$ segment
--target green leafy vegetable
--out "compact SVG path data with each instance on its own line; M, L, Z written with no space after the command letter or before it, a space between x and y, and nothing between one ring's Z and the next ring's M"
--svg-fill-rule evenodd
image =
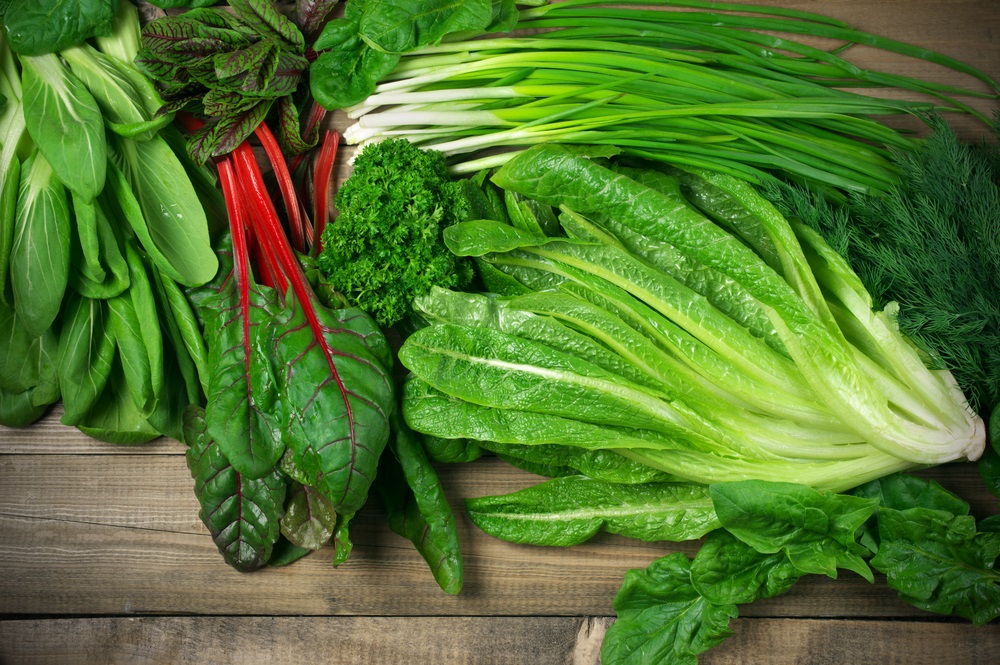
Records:
M736 606L728 603L716 604L701 596L690 583L691 561L681 552L653 561L645 571L633 570L626 573L625 580L612 605L619 619L608 629L601 652L602 662L606 664L675 663L679 665L697 665L697 655L717 645L732 634L728 627L729 620L737 615Z
M3 16L3 21L11 49L22 55L33 56L54 53L76 45L95 35L106 36L111 34L120 0L11 0Z
M720 525L705 485L669 483L652 483L632 485L608 483L581 476L568 476L551 480L505 496L473 498L466 501L467 511L474 524L485 532L507 541L550 546L571 546L584 542L601 530L647 541L663 540L676 542L700 538Z
M324 231L318 263L330 286L371 315L383 328L395 324L410 312L413 299L429 292L432 286L461 288L468 284L472 276L471 265L447 251L441 239L441 230L465 218L468 210L459 184L450 180L441 155L420 150L406 140L389 140L365 149L356 158L352 174L338 191L335 202L340 216Z

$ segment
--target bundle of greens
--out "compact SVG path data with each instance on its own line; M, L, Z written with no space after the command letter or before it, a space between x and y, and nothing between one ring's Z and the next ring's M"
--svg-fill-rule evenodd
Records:
M0 316L3 340L0 349L0 421L18 427L31 423L61 397L64 407L63 421L98 439L119 443L145 442L166 433L179 438L185 404L201 399L205 351L197 320L182 289L202 285L214 276L219 265L210 243L207 211L215 210L218 195L212 177L187 159L179 133L168 126L171 116L156 117L161 101L151 83L131 64L139 44L139 22L135 7L125 1L114 18L112 34L67 46L62 37L36 27L35 54L46 44L61 51L15 57L0 34L0 93L8 101L0 119L0 181L3 191L0 207ZM18 16L12 3L6 18L8 25ZM90 31L70 32L80 39Z
M492 210L492 219L463 222L443 231L447 246L459 256L474 257L489 294L435 290L414 305L429 324L406 338L398 356L409 372L402 409L408 425L441 444L429 448L440 459L470 459L485 449L552 479L512 495L470 499L466 506L474 523L489 534L514 542L566 546L582 542L601 530L651 541L709 538L694 561L678 553L628 575L614 606L619 618L604 643L604 662L689 662L725 637L737 605L784 592L802 575L851 570L872 581L872 567L885 574L903 598L929 610L959 614L980 624L1000 615L1000 589L993 566L1000 549L992 523L976 524L961 500L900 472L953 461L978 459L986 447L986 430L947 369L928 369L924 356L896 327L896 305L878 309L850 266L809 225L782 215L743 180L693 167L681 170L630 160L606 149L545 145L528 148L484 181L480 210Z
M197 163L232 152L275 110L281 144L287 154L300 154L317 145L323 109L311 103L306 86L302 86L313 54L306 41L324 22L338 0L318 0L296 3L291 15L286 17L271 0L231 0L228 8L202 6L213 3L170 2L171 7L183 4L194 8L178 15L159 18L144 26L142 47L136 60L137 66L159 85L165 103L159 112L163 114L186 110L206 119L205 125L188 140L188 150Z
M310 83L315 98L329 109L345 107L356 123L344 132L348 143L361 144L399 136L446 154L455 174L498 165L524 147L544 142L616 146L625 153L674 165L711 168L756 182L765 171L832 189L881 192L893 184L898 174L887 150L912 146L912 138L880 123L877 118L939 108L982 115L962 99L996 97L1000 87L984 73L944 55L853 29L837 20L807 12L746 5L653 0L622 7L595 0L574 0L539 4L517 12L506 1L493 9L500 16L517 18L485 30L515 30L518 36L467 35L475 28L462 20L489 10L490 2L433 3L415 19L384 15L384 2L353 0L347 6L353 21L331 22L315 46L321 52ZM843 45L862 44L917 58L968 76L968 86L944 85L855 66L841 48L826 50L808 45L806 38L824 38ZM858 92L872 86L893 89L927 101L903 101ZM424 20L438 28L425 37Z

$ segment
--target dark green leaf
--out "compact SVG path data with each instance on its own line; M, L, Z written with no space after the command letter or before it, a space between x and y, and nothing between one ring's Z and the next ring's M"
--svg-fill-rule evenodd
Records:
M136 408L124 375L120 359L117 355L102 394L91 409L75 424L79 430L92 438L110 443L130 445L145 443L159 437L160 433L149 424Z
M273 0L229 0L229 4L240 18L264 36L276 36L292 47L300 54L305 50L305 40L302 33L297 26L276 8Z
M80 43L94 35L109 36L112 31L119 0L11 0L4 17L7 39L12 50L23 55L38 55L57 52Z
M243 301L233 278L224 291L202 303L206 339L208 343L207 365L209 369L206 416L208 431L237 470L248 477L258 478L268 474L281 458L285 448L275 411L278 395L270 363L270 345L275 331L270 325L278 312L275 291L251 283Z
M350 539L349 528L350 522L353 518L353 514L346 515L338 515L336 527L332 542L334 549L334 557L332 563L333 567L337 567L348 559L353 548L353 544Z
M33 397L34 389L21 392L11 392L0 386L0 426L16 428L28 426L37 421L48 409L48 405L36 405Z
M691 579L694 586L703 597L716 604L746 604L758 599L769 598L786 592L803 574L788 559L783 553L765 554L759 552L725 530L721 529L710 533L691 564Z
M925 508L912 508L904 510L880 509L878 513L880 544L878 554L870 561L873 567L886 575L889 586L899 592L900 597L918 607L933 612L962 616L980 626L1000 616L1000 572L996 568L1000 550L1000 532L977 532L974 517Z
M276 337L271 352L275 382L282 387L277 407L282 432L288 448L293 451L295 464L304 474L307 482L332 500L338 513L354 513L363 505L389 434L389 418L394 402L393 382L383 363L389 363L385 338L370 318L358 309L328 310L314 303L317 318L325 343L319 343L301 307L290 296L284 310L274 319L274 325L284 333Z
M277 70L280 50L279 42L275 39L263 39L243 49L218 54L213 59L216 77L228 87L236 85L241 89L253 92L265 89Z
M728 627L729 620L738 614L734 604L715 604L702 597L691 584L689 559L682 553L674 553L653 562L645 571L631 570L626 573L624 584L615 597L612 606L618 618L607 631L600 656L604 665L646 665L652 663L668 663L672 665L697 665L697 656L720 643L732 634Z
M384 455L380 465L377 486L387 513L389 526L396 533L410 540L428 564L435 579L442 590L453 595L460 592L463 582L463 563L454 515L448 503L436 472L428 460L417 434L408 428L399 416L395 416L389 445L392 455Z
M330 541L335 531L338 516L334 511L330 500L310 487L295 483L290 488L290 495L285 507L285 513L280 521L282 535L295 545L310 550L318 550Z
M272 549L271 557L266 564L270 567L279 567L289 565L310 554L313 550L303 548L293 544L285 538L281 537Z
M482 31L494 23L493 3L482 0L459 2L452 0L412 0L402 3L391 0L369 0L363 4L360 19L360 32L366 40L380 50L389 53L405 53L421 46L438 43L446 34L463 31Z
M873 582L872 573L862 557L865 549L854 540L859 527L877 510L877 500L818 491L803 485L752 480L712 484L710 490L720 522L733 535L762 553L784 552L794 566L804 573L816 573L836 577L838 568L846 568Z
M310 67L309 82L312 96L326 109L346 108L363 100L373 92L376 84L398 64L401 56L372 49L356 35L357 24L349 21L335 19L327 24L314 48L323 51Z
M262 100L238 115L211 119L204 127L192 134L188 143L188 153L196 163L202 164L212 157L230 153L250 136L265 118L274 100Z
M306 37L310 36L322 28L327 17L337 4L339 0L296 0L291 19Z
M476 460L484 454L484 450L475 442L467 439L448 439L424 435L423 440L425 450L430 460L436 463L466 463Z
M278 99L278 118L279 140L283 150L287 154L297 155L315 147L319 140L320 124L318 123L309 131L308 135L304 135L299 109L292 96L284 96Z
M207 434L203 411L193 406L185 415L184 438L189 447L186 455L188 466L195 483L195 494L201 506L199 515L211 533L214 541L228 564L244 573L266 565L280 536L280 523L286 490L286 481L277 469L258 479L251 479L241 475L234 469L214 440Z

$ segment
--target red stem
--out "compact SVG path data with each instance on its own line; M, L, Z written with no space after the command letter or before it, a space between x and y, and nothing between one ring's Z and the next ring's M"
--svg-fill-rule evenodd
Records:
M328 212L331 178L339 144L339 133L326 129L320 153L316 162L314 177L314 231L315 241L313 245L313 255L317 257L322 250L322 234L328 219Z
M325 118L327 113L326 109L319 104L313 101L311 105L309 117L308 116L303 136L309 137ZM290 167L290 172L295 173L307 154L305 152L293 157Z
M302 215L299 202L288 166L275 137L268 127L262 123L255 128L255 133L260 141L271 164L279 186L288 218L288 224L292 237L293 246L301 253L305 253L304 230L306 225Z

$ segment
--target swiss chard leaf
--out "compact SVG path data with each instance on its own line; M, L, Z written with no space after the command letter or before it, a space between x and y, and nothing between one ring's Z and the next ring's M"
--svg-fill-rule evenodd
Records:
M212 157L227 154L233 150L251 135L258 125L265 119L274 100L259 100L247 109L231 116L222 116L210 119L202 128L193 133L188 142L188 151L191 158L198 164L202 164Z
M282 535L295 545L310 550L318 550L330 541L335 531L338 517L334 511L330 500L310 487L295 483L290 486L290 492L280 524Z
M276 409L287 448L292 451L295 464L306 476L308 483L331 499L337 513L354 513L363 505L389 434L389 418L394 402L393 380L386 369L389 360L385 338L370 318L358 309L329 310L314 302L312 308L316 319L313 323L289 292L285 308L275 319L274 324L282 333L275 336L271 352L275 381L282 387ZM323 335L322 344L317 338L317 330Z
M680 541L698 539L719 526L707 487L701 484L659 483L629 485L603 482L582 476L568 476L550 480L507 495L475 498L465 501L469 517L482 530L496 537L513 542L553 546L572 546L586 541L601 530L647 541Z
M54 53L78 44L95 35L108 36L112 31L119 0L12 0L6 10L3 19L11 49L22 55L37 55Z
M989 531L977 532L974 517L926 508L879 509L878 518L880 543L878 552L871 562L873 567L886 575L889 586L898 591L901 598L918 607L933 612L962 616L980 626L1000 616L1000 572L996 568L1000 551L1000 532Z
M716 604L701 596L691 583L690 560L682 553L675 553L654 561L646 570L631 570L626 573L624 583L611 605L619 618L608 628L600 656L604 665L644 665L648 663L669 663L673 665L697 665L697 655L719 644L732 634L728 627L729 620L737 615L737 606L728 603Z
M257 478L267 475L282 457L285 447L281 438L280 425L274 415L278 396L270 363L269 352L274 332L270 325L278 310L274 290L248 283L245 292L239 292L234 280L230 280L227 287L216 296L204 300L200 307L205 325L205 338L208 342L207 364L209 372L205 418L209 434L217 443L238 472L248 477Z
M859 527L877 510L877 500L818 491L803 485L750 480L710 485L711 495L721 523L730 533L762 553L784 552L794 566L804 573L825 574L835 579L838 567L852 570L871 582L874 576L862 557L866 550L854 540Z
M250 571L267 564L280 535L280 524L286 491L286 480L276 469L258 479L250 479L237 472L229 462L220 448L207 432L203 411L197 407L190 407L185 415L184 438L189 447L186 456L188 466L195 483L195 494L201 505L200 516L227 563L240 571Z

